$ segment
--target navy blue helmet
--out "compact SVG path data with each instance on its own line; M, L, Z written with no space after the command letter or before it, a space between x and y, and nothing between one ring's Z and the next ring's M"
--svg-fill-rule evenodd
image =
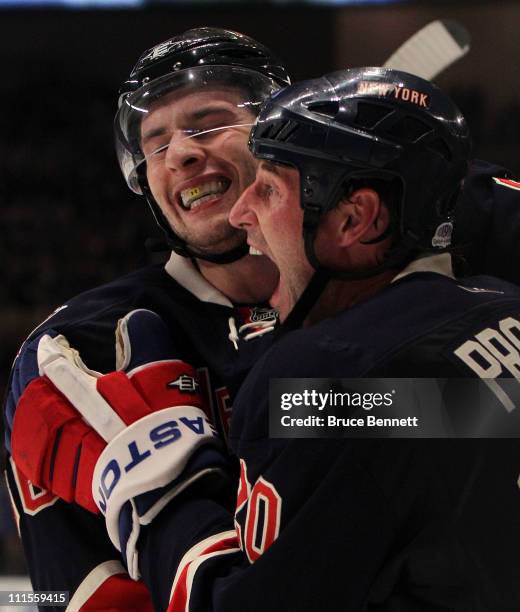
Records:
M455 203L467 169L471 146L469 131L463 116L451 99L432 83L411 74L383 68L357 68L335 72L320 78L293 85L276 94L263 108L251 133L250 148L256 157L296 167L300 173L301 205L304 210L304 233L307 255L314 266L319 267L312 246L316 229L322 214L335 206L348 190L349 184L377 180L379 185L386 182L395 184L396 200L393 212L401 252L433 251L438 252L450 247Z

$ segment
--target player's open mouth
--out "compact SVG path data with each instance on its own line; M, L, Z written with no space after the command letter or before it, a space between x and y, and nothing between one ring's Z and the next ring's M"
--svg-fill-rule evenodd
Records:
M230 179L223 177L219 177L200 184L192 186L180 192L179 197L182 208L186 210L193 210L202 204L215 197L215 195L221 195L227 191L231 183Z

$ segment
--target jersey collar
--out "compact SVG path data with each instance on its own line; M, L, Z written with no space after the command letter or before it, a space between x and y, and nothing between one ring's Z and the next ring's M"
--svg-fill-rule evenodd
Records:
M225 306L233 308L233 304L224 294L219 291L204 278L190 259L181 256L172 252L170 259L166 262L165 267L166 272L177 282L201 301Z
M392 279L392 283L397 281L411 274L419 272L432 272L454 279L451 256L450 253L442 253L418 258L409 263L399 274Z

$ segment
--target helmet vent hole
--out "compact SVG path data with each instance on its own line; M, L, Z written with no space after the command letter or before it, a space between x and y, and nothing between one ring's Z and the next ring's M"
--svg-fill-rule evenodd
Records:
M269 139L273 137L273 134L277 133L280 129L279 122L273 122L261 125L256 128L257 137Z
M287 121L280 130L276 136L277 140L282 141L289 141L292 135L298 130L299 126L296 122L292 121Z
M287 141L295 132L299 127L297 123L292 121L285 121L274 121L269 124L267 124L263 130L257 132L257 137L280 141Z
M312 103L307 106L308 110L318 114L323 115L330 118L335 118L338 113L339 109L339 102L333 101L329 101L327 102L318 102Z
M358 102L357 109L356 124L364 128L372 128L383 119L393 112L393 110L383 106L365 102Z

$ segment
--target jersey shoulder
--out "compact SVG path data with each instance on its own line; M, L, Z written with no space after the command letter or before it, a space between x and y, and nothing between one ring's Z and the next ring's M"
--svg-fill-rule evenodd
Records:
M520 284L520 274L515 263L520 255L520 182L514 174L502 167L475 159L470 166L457 206L454 241L463 249L462 263L471 273L492 275Z
M134 309L145 308L157 313L171 325L172 329L185 328L196 323L192 320L202 318L209 308L222 309L223 307L213 304L202 304L200 300L168 274L162 265L158 264L142 268L102 285L77 295L60 306L29 334L25 344L38 339L44 332L53 335L62 334L66 336L70 344L79 350L87 363L91 364L94 369L105 371L113 368L114 334L118 320Z
M508 332L520 350L520 288L492 277L472 277L465 280L456 280L439 274L422 272L410 275L391 285L374 297L312 327L291 332L277 342L263 355L246 380L237 399L232 425L232 433L246 431L248 436L267 437L268 420L265 413L268 408L269 381L278 378L351 378L384 377L388 378L475 377L479 374L454 352L467 342L473 342L484 329L500 338L501 326L508 325ZM512 376L505 367L500 370L501 375Z
M312 327L291 332L274 344L261 359L250 376L251 381L287 377L323 377L330 376L351 377L368 376L378 362L384 362L402 348L427 337L439 345L447 339L445 331L453 325L452 337L469 335L487 318L497 318L508 312L520 316L520 288L496 278L483 276L457 280L435 273L416 273L390 285L374 297Z
M75 296L59 307L47 318L40 328L49 326L63 328L73 327L86 321L100 317L106 312L125 313L133 307L139 307L144 303L152 303L167 299L177 303L195 300L194 296L180 285L170 276L166 272L162 265L154 265L139 269L117 279L84 292Z
M383 359L400 348L425 336L440 337L439 331L457 321L462 331L470 331L487 317L495 317L507 312L518 313L520 308L520 287L496 278L482 276L456 280L436 273L421 272L409 275L387 287L374 297L312 327L292 332L270 350L262 360L270 375L306 377L336 375L339 371L344 376L365 376L373 367L375 359Z

